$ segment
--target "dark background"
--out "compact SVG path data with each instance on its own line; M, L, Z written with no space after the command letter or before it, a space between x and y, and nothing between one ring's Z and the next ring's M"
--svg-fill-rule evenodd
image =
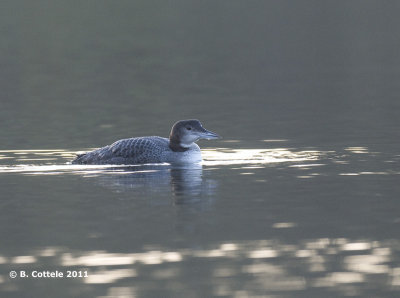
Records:
M66 1L17 1L1 3L0 79L1 119L3 128L0 133L1 147L6 149L25 148L77 148L99 146L123 137L153 134L168 135L171 124L181 118L199 118L206 125L217 128L225 137L250 141L268 138L287 138L313 145L328 142L359 142L386 143L399 136L398 123L400 46L398 13L400 4L396 1L95 1L77 3Z

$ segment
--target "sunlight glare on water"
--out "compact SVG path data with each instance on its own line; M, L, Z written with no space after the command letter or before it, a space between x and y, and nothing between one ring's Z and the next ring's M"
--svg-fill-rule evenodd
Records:
M212 166L215 165L229 165L252 164L267 165L265 164L288 162L310 161L314 161L319 159L323 153L319 151L295 151L287 148L265 149L238 149L219 148L215 149L203 150L203 164Z
M192 286L191 276L185 276L182 271L186 262L195 263L199 262L205 264L210 260L216 265L207 277L212 295L241 296L255 295L268 291L283 291L288 293L300 290L304 290L307 286L314 289L335 289L336 294L349 295L361 287L382 282L388 287L395 289L400 286L400 268L391 262L399 252L400 242L355 240L343 238L319 238L305 240L296 245L276 240L259 240L243 242L221 242L214 245L202 248L170 250L153 248L142 252L122 253L112 253L104 251L90 251L71 252L61 247L48 247L32 252L32 255L16 256L10 259L2 257L4 264L12 266L16 264L34 267L39 264L39 259L52 258L59 268L73 268L89 272L89 276L80 282L87 284L103 284L109 286L110 297L116 284L123 285L125 279L132 278L135 282L124 290L133 293L145 285L144 276L160 282L171 281L177 282L175 291L181 291ZM229 282L228 278L248 279L247 287L243 289L239 284ZM287 262L279 262L283 257ZM374 277L378 276L381 278L375 281ZM329 268L335 266L334 272ZM349 288L348 284L356 284ZM308 276L307 281L303 276ZM159 286L164 287L163 282Z
M74 156L82 151L77 152L59 149L54 150L4 150L0 151L3 155L2 157L8 164L0 166L0 172L9 173L23 173L35 175L43 175L69 173L94 173L97 171L106 171L110 169L114 169L113 173L116 173L115 169L127 167L125 165L75 165L67 163L74 158ZM270 164L288 162L313 161L320 159L324 152L310 150L300 151L285 148L267 149L240 149L219 148L215 149L208 149L202 150L203 160L201 164L205 166L250 165L259 165L261 168L266 165Z

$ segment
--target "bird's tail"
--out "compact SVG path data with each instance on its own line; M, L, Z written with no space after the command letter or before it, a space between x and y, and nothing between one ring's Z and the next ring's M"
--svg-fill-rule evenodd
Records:
M84 154L78 154L75 159L70 163L74 164L86 164L87 162L86 157L87 153L82 153Z

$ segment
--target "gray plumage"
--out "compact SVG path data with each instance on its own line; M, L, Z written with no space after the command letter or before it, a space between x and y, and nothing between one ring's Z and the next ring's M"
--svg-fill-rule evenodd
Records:
M71 163L78 164L130 164L153 163L161 163L162 153L169 149L168 146L169 140L165 138L154 136L148 137L141 137L118 140L112 144L87 153L76 156L78 157Z
M175 123L171 130L169 139L156 136L130 138L117 141L110 145L97 149L93 151L78 155L72 162L72 164L130 164L186 162L197 162L201 161L201 152L199 147L194 142L201 138L213 139L219 136L203 128L201 124L198 120L183 120Z

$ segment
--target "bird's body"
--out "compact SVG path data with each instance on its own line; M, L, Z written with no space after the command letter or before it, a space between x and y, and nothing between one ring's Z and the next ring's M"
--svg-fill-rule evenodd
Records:
M194 163L202 161L200 147L194 142L201 138L207 138L209 139L218 138L219 136L203 128L198 120L184 120L176 122L171 131L170 139L156 136L141 137L131 138L119 140L110 145L97 149L93 151L78 155L72 162L74 164L134 164L157 163Z
M197 162L201 161L201 152L199 147L197 144L193 144L189 150L182 152L176 152L170 149L169 144L169 139L156 136L151 136L147 137L141 137L118 140L112 144L95 150L78 156L73 162L79 164L132 164L155 163L189 162Z

